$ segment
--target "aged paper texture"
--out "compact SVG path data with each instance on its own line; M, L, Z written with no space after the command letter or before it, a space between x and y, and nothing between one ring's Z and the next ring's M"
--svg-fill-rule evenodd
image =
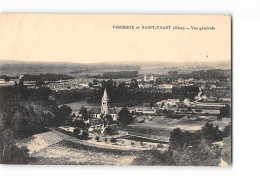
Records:
M0 156L2 164L57 165L113 165L128 166L132 165L159 166L231 166L232 99L231 60L231 17L227 15L116 15L62 14L0 14L0 106Z

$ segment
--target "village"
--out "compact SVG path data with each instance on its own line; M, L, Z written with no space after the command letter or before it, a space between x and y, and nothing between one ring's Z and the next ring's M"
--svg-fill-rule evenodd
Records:
M123 107L110 107L109 93L104 88L104 93L99 107L89 106L86 101L82 101L77 104L73 103L65 104L72 107L72 121L67 123L80 125L64 126L59 127L59 130L69 134L75 133L80 136L87 130L88 134L88 143L96 144L97 146L114 148L131 149L137 150L135 149L145 150L154 148L159 146L160 149L166 149L168 145L170 133L174 128L180 128L181 130L193 132L200 129L208 122L209 122L217 126L222 130L231 123L231 118L228 117L218 118L218 114L220 113L220 109L226 106L231 106L231 99L227 98L215 97L203 95L202 90L207 89L220 89L224 87L217 88L215 84L215 80L195 80L191 78L185 79L178 79L174 84L165 84L153 85L152 82L156 81L156 77L152 75L144 75L143 79L137 79L139 88L153 88L154 90L167 91L171 91L174 85L183 86L188 86L196 84L201 85L198 94L195 98L195 101L190 101L187 97L183 100L170 98L156 102L152 106L148 104L131 107L126 107L133 119L133 123L123 127L118 123L119 113ZM125 82L130 88L131 80ZM101 83L95 84L101 87ZM88 111L88 117L86 114ZM84 115L84 110L86 111Z
M48 108L42 112L46 117L49 132L34 135L29 141L25 138L17 142L17 146L25 146L29 149L31 157L43 157L52 156L51 151L46 149L52 147L57 153L57 147L64 147L64 145L80 146L95 149L93 154L97 154L97 150L113 152L133 152L142 153L154 151L168 152L169 148L172 147L171 140L174 130L178 129L182 132L196 136L202 129L208 128L221 135L212 141L211 145L216 146L223 149L229 146L230 137L226 138L226 134L231 125L231 93L230 95L231 81L227 70L207 70L183 74L172 71L162 74L139 74L135 71L127 71L111 72L84 77L80 76L64 75L19 75L9 78L3 75L0 81L1 88L12 86L16 89L25 89L31 92L38 92L50 103L58 104L57 110L51 112ZM115 164L116 161L111 158L103 162L111 162ZM52 122L50 118L54 118L58 122ZM45 146L46 150L41 149L41 145ZM134 162L134 160L130 160L127 165ZM38 101L36 96L32 101ZM38 107L33 105L36 112ZM47 108L41 107L40 111ZM136 154L130 156L136 158ZM123 164L117 160L119 165ZM111 79L106 77L111 75ZM74 149L69 146L69 150Z

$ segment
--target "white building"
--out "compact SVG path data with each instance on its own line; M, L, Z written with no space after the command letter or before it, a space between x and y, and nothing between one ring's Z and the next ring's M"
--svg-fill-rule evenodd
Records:
M150 75L144 75L144 82L156 81L155 80L157 79L152 75L148 76Z
M163 100L156 103L158 106L166 105L167 106L168 105L173 106L177 105L175 104L180 102L179 99L169 99L167 100Z

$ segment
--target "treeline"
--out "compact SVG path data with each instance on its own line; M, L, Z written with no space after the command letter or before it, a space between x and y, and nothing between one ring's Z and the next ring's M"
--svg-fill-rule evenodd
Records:
M70 103L73 102L87 100L88 103L99 104L102 98L105 88L107 89L108 97L109 95L110 103L114 106L135 106L144 103L149 103L151 106L157 102L163 100L171 98L177 98L183 100L188 97L191 101L195 99L193 98L198 95L199 88L195 86L186 86L178 88L174 88L172 92L164 92L159 90L155 90L152 88L145 88L139 89L135 79L133 79L129 87L123 82L117 86L113 80L103 81L102 86L98 89L93 89L71 90L66 90L57 92L53 92L55 98L58 104Z
M220 80L224 79L231 78L231 70L212 69L208 70L204 70L194 71L190 73L182 74L178 74L179 78L188 79L186 78L202 79L207 80L212 79L216 79Z
M100 79L114 79L127 78L131 79L132 78L138 77L138 71L120 71L118 72L106 72L101 75L97 75L93 76L93 78Z
M50 91L49 89L44 87L36 89L29 89L22 85L14 85L16 86L1 87L0 90L0 139L0 162L7 164L26 164L28 160L28 149L24 147L17 147L15 141L18 138L23 138L31 136L37 133L40 133L46 131L47 127L57 126L65 123L66 118L70 118L69 117L71 113L71 108L66 106L58 107L55 101L48 100L48 98Z
M10 86L8 87L2 87L0 90L0 111L3 115L2 120L4 128L12 130L15 138L21 138L29 136L39 132L43 132L46 127L57 126L65 123L66 117L69 117L72 111L70 107L64 106L59 108L55 101L47 99L50 94L50 90L48 88L44 87L36 89L30 89L24 86Z
M173 98L182 100L182 102L185 98L189 98L189 100L194 101L194 98L198 95L199 91L200 91L198 86L184 86L180 87L173 87L172 91L173 97Z
M137 85L136 87L136 83L135 79L132 79L132 81L130 85L130 87L126 87L126 85L124 82L120 83L117 87L113 80L103 81L102 83L102 87L101 87L97 90L98 89L94 89L92 94L90 95L92 96L87 97L87 101L91 103L97 103L99 104L102 98L105 87L106 88L110 101L111 104L117 106L134 106L143 103L149 103L153 104L154 103L165 99L172 98L172 94L170 93L163 92L159 91L156 91L151 88L143 89L139 89Z
M10 77L12 76L2 75L1 74L0 79L4 79L6 83L7 82L8 82L12 79L18 79L18 76Z
M56 81L63 80L74 79L74 77L72 76L70 76L66 74L43 74L35 75L25 74L22 78L23 81Z
M175 81L179 78L185 79L192 78L196 80L202 79L207 80L211 79L218 80L226 80L227 78L231 78L231 70L212 69L208 70L204 70L194 71L190 73L184 73L180 74L176 71L169 71L167 75L157 75L158 79L155 82L155 84L162 84L164 83L169 84L173 82L171 81Z
M37 89L32 89L22 85L17 85L17 84L13 86L1 87L0 88L0 110L10 106L12 106L13 103L20 103L33 101L40 102L46 102L51 92L51 89L47 87L40 87Z
M92 97L93 95L93 90L87 89L82 89L76 90L78 89L74 89L72 90L64 90L56 92L53 92L53 94L58 105L59 104L64 104L74 102L80 101L84 101L85 100L89 98L87 97Z

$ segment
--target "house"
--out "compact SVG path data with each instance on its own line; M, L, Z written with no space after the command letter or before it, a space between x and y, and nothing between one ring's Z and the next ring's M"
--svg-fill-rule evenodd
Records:
M189 99L187 98L185 98L183 102L185 104L183 105L190 106L191 104L191 103Z
M148 114L152 115L156 114L156 110L153 108L136 108L136 111L134 112L141 114Z
M144 75L144 82L156 81L156 78L152 75Z
M153 84L138 84L138 87L141 88L148 88L153 87Z
M173 85L171 84L161 84L156 87L159 89L172 89L173 87Z
M157 106L164 106L165 105L176 106L179 101L180 103L179 99L170 99L166 100L163 100L156 103Z

